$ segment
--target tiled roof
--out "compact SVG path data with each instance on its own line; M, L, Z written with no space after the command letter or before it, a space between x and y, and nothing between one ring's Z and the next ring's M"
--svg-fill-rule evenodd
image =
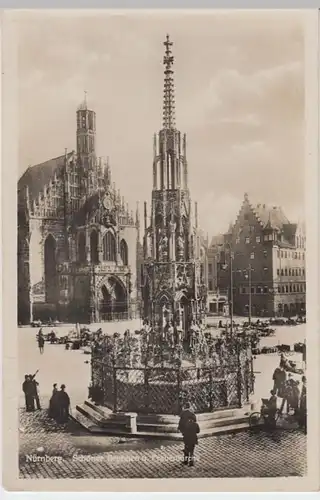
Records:
M280 207L269 207L265 205L258 204L254 208L255 212L261 221L264 227L269 227L273 229L282 229L286 225L290 225L290 223Z
M54 176L55 172L58 174L58 171L64 166L65 158L65 154L56 158L51 159L43 163L32 166L28 168L20 178L18 182L18 190L23 190L27 186L29 187L29 191L30 201L35 200L44 187ZM73 153L68 153L69 158Z

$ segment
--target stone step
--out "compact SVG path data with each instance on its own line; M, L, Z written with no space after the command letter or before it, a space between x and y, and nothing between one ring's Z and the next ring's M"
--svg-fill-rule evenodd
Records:
M128 416L124 414L116 413L118 414L110 413L109 415L103 416L98 412L94 406L92 407L86 404L82 405L77 405L76 410L86 417L91 418L94 423L99 426L104 428L119 429L124 431L129 432L128 423Z
M200 429L204 432L220 427L225 427L231 425L235 425L244 423L248 423L248 416L240 416L239 417L219 418L221 419L208 420L203 422L199 422ZM150 432L173 433L177 433L177 425L163 424L159 424L155 422L143 423L138 422L137 427L139 432Z
M77 410L73 410L71 417L85 429L92 434L111 435L115 435L120 437L135 438L139 437L144 438L169 440L178 441L182 441L182 435L178 433L148 432L138 432L133 434L117 429L107 429L93 424L91 419L87 418L83 415L78 413ZM234 433L247 430L249 427L249 423L238 423L232 425L217 427L201 431L198 435L198 438L208 437L214 435L220 435L228 433Z
M97 405L89 400L86 400L83 404L91 408L101 415L103 417L110 416L108 415L113 414L113 411L107 407L105 406L103 406Z
M250 427L248 422L244 422L242 423L232 424L219 427L215 427L208 429L205 430L199 433L198 437L200 438L207 437L215 435L220 435L230 433L234 433L246 430Z
M77 405L76 407L76 411L86 418L92 420L90 421L97 425L101 426L103 422L103 417L100 416L98 412L96 412L92 409L89 407L85 405Z
M129 430L115 422L109 425L104 423L102 426L98 419L95 419L95 414L85 410L80 406L73 410L71 417L89 432L95 434L113 435L127 437L156 438L168 440L175 440L182 441L182 435L174 427L170 429L168 426L155 426L147 425L142 428L139 426L136 433L129 432ZM198 435L199 438L228 433L243 431L249 428L248 418L243 417L242 419L236 419L231 422L224 419L216 422L217 425L201 429Z
M211 421L223 418L228 418L242 416L245 412L250 410L250 408L242 407L244 408L238 408L222 410L216 410L209 413L197 414L197 420L199 423L204 422ZM163 423L174 424L178 425L180 417L178 415L152 414L139 414L137 420L139 424L157 423L161 424Z
M98 425L94 424L91 418L87 417L76 409L72 409L72 413L70 413L71 420L72 419L78 423L86 430L91 433L104 433L104 431L102 427Z

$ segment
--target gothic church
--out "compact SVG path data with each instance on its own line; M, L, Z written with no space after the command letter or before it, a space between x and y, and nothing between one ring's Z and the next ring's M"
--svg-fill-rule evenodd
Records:
M109 163L96 156L96 113L88 107L86 97L77 111L76 151L68 152L61 156L28 168L18 182L18 324L26 324L38 319L42 320L55 319L62 321L86 323L130 318L138 314L140 278L136 271L139 267L139 215L138 206L135 214L130 210L112 181Z

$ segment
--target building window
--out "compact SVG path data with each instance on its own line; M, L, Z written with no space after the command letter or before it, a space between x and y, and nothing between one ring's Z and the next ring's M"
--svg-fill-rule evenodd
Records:
M268 235L264 235L264 241L268 241Z
M251 287L251 294L255 294L255 287Z
M273 234L270 234L268 237L269 242L270 241L273 241Z
M84 263L86 260L86 241L84 232L79 234L78 245L78 259L80 263Z
M208 266L208 272L211 276L212 274L212 263L209 263Z
M305 270L306 269L302 268L302 273L303 277L305 274Z
M120 243L120 255L124 266L127 266L128 264L128 247L126 242L123 238Z
M281 253L281 258L283 258L284 254L282 250Z
M266 250L265 249L264 251L263 254L264 252L264 256L266 259L268 254Z
M254 252L251 252L250 257L251 261L252 260L256 257L255 256Z
M280 269L277 269L277 274L279 277L280 273Z
M286 267L285 269L285 276L289 275L288 274L288 271Z
M96 264L99 262L98 245L98 234L96 230L93 230L90 235L90 249L91 263Z
M250 243L250 238L248 237L245 238L245 243L248 244Z
M103 255L104 261L110 261L114 262L116 259L116 243L114 235L109 231L108 231L104 237L103 242Z
M284 276L284 271L285 270L281 269L281 276Z
M288 293L289 293L289 288L288 284L285 288L285 292Z
M291 274L291 269L290 267L288 271L289 275L290 277L292 273Z
M240 239L238 236L236 239L236 244L239 244L240 243Z
M261 241L261 237L260 236L256 236L256 243L260 243Z
M267 273L268 271L268 267L264 267L264 272Z
M240 293L245 294L246 294L246 288L244 287L241 288L242 292Z
M208 284L209 291L212 291L213 289L213 283L211 279L210 281L209 279Z

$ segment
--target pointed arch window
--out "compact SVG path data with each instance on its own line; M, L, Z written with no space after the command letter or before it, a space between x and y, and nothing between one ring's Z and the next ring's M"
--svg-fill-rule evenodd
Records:
M120 243L120 254L123 264L123 265L127 266L128 264L128 247L126 242L123 238Z
M91 262L92 264L96 264L99 262L98 245L98 234L96 230L93 230L90 235L90 248Z
M79 235L78 242L78 259L80 263L84 263L86 260L86 245L85 234L81 232Z
M45 282L45 292L46 302L50 303L54 303L56 299L57 291L57 272L56 249L56 241L54 237L50 234L45 240L44 249L44 260Z
M116 259L116 243L114 235L109 231L108 231L104 237L103 242L103 257L104 261L113 261L113 263Z

